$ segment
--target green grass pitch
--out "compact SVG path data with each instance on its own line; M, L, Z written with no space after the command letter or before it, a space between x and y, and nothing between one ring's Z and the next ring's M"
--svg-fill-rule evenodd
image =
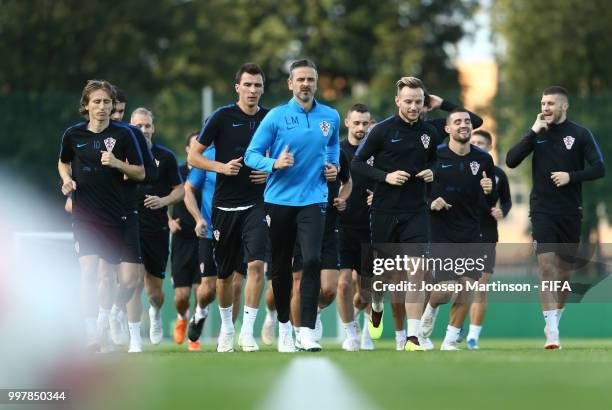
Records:
M351 387L365 398L366 408L391 409L558 409L582 410L612 408L612 341L603 339L565 339L561 351L544 351L542 339L482 339L480 351L439 352L396 352L392 341L378 342L375 351L346 353L335 342L323 343L324 351L319 353L278 354L272 347L264 346L261 352L217 354L212 344L205 344L199 353L187 352L186 345L178 346L167 342L159 346L145 346L145 352L138 355L119 353L96 357L96 361L112 375L111 383L88 399L89 408L151 409L262 409L265 401L282 380L291 362L297 358L326 357L338 369ZM308 389L309 382L307 378L299 383L302 393L296 394L295 400L302 402L318 393ZM441 340L434 340L438 348Z

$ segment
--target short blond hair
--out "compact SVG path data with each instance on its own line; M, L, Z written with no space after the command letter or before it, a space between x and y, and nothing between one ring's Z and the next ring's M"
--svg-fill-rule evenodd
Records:
M396 83L397 91L397 96L402 89L406 87L414 89L418 89L419 88L423 90L425 95L427 93L424 84L419 78L408 76L406 76L399 79Z

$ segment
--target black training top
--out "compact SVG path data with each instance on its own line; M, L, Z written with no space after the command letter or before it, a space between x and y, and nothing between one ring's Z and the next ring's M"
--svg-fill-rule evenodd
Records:
M495 204L491 205L486 195L482 193L480 202L481 214L480 224L484 242L498 242L497 220L491 215L491 209ZM497 194L500 204L500 208L504 217L508 214L512 206L512 202L510 193L510 189L508 179L505 173L501 168L494 166L494 171Z
M493 206L497 200L497 192L495 184L493 160L489 154L475 146L470 145L470 152L462 156L456 154L444 143L438 147L437 154L438 161L434 170L435 174L430 196L430 203L437 198L441 197L452 206L449 210L430 211L431 237L432 242L443 242L466 243L476 242L480 240L480 212L479 201L483 192L480 182L484 171L493 183L493 190L487 197L489 205Z
M99 224L117 226L122 224L122 218L125 214L125 198L127 182L124 178L124 174L118 170L101 164L101 151L110 151L117 159L128 162L133 165L142 165L143 161L134 133L127 127L120 126L112 121L109 126L99 133L95 133L87 129L87 122L82 122L67 129L63 135L60 154L60 160L64 163L71 163L72 177L76 184L76 191L72 194L73 204L73 218Z
M398 114L386 119L379 123L371 130L363 144L359 147L352 161L352 168L353 174L367 177L376 182L376 187L373 201L372 210L387 213L413 213L423 211L427 205L425 195L425 182L420 178L415 178L416 174L425 169L431 169L436 159L436 147L434 143L438 138L435 128L421 120L411 124L404 121ZM394 186L385 182L386 175L397 170L402 170L410 174L408 181L401 186ZM367 161L373 156L372 167Z
M174 235L183 237L184 238L197 239L195 232L195 228L196 224L195 221L187 209L183 200L173 205L171 214L173 219L179 218L181 230L177 231ZM187 164L182 164L179 168L179 170L182 180L186 182L189 172L189 168ZM195 196L199 209L201 205L201 195L195 194Z
M338 197L339 192L341 184L344 184L348 182L351 176L350 169L350 163L345 153L344 154L341 150L339 158L339 170L338 175L335 181L329 182L327 183L328 187L328 204L332 207L334 198Z
M360 174L352 173L352 187L351 194L347 202L346 210L340 213L340 222L342 226L355 229L370 230L369 215L370 208L367 204L367 189L374 190L374 182L370 179ZM346 156L350 165L359 146L352 145L347 138L340 143L341 152ZM368 165L372 163L372 161L367 161Z
M215 160L224 163L236 158L243 157L257 128L269 110L261 107L255 115L247 115L234 103L217 109L208 119L198 137L198 141L205 146L215 145L216 151ZM215 192L213 198L213 206L232 208L252 205L263 201L263 195L265 184L253 184L249 177L252 169L246 166L243 159L242 166L237 176L228 176L218 173L216 181Z
M581 182L602 178L605 173L603 158L600 150L591 132L587 129L574 122L567 120L562 123L550 125L547 130L542 130L536 134L530 129L524 137L507 153L506 164L511 168L516 168L532 151L534 154L532 160L532 174L533 184L530 200L530 213L540 213L574 215L581 215L582 207ZM551 178L551 173L556 171L568 172L571 180L567 185L557 188ZM585 160L590 166L585 170Z
M143 163L145 170L145 179L141 182L129 179L126 182L125 205L127 213L138 209L137 196L137 186L140 182L145 184L154 183L158 177L158 168L144 136L139 128L123 122L112 122L119 126L128 127L133 132L143 157Z
M156 182L152 183L143 183L139 184L137 189L138 197L138 206L141 232L156 232L168 230L167 207L154 210L145 207L144 202L146 196L153 196L164 197L170 194L173 188L183 183L179 172L176 158L173 152L167 148L154 143L151 149L157 165L159 174Z

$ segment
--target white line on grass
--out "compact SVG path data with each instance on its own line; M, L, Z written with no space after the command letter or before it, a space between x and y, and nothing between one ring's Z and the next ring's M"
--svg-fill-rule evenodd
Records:
M340 409L363 410L369 410L377 408L371 403L355 388L334 363L325 357L311 358L300 357L292 360L288 367L282 374L277 383L260 408L268 410L285 410L289 408L293 410L336 410Z

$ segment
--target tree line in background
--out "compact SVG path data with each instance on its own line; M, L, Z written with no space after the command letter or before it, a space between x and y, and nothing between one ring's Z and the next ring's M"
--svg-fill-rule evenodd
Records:
M593 0L587 1L571 0L557 1L554 5L536 0L494 0L492 10L494 32L499 42L500 81L496 114L501 144L505 151L529 129L539 111L539 101L542 90L551 85L561 85L568 89L570 96L569 119L581 123L592 131L608 164L607 178L583 184L583 239L598 243L597 230L597 206L602 203L606 205L608 219L612 214L612 192L609 188L610 162L612 155L612 140L609 136L612 130L612 67L609 63L609 57L612 53L612 11L607 0Z
M61 131L77 118L78 93L88 78L105 78L126 90L129 97L128 110L144 104L156 113L156 133L180 154L185 134L201 125L201 87L212 86L215 106L234 100L233 73L245 60L260 63L267 75L264 105L272 106L290 97L286 88L287 64L292 60L306 55L318 64L320 73L319 97L344 112L353 101L367 102L378 117L393 113L394 82L402 75L419 75L431 90L457 100L459 94L458 75L452 64L454 46L466 35L464 28L476 10L478 0L296 0L278 1L220 0L197 1L175 0L110 2L65 0L0 1L0 124L7 134L0 142L0 154L3 164L28 177L44 189L55 194L57 182L55 167ZM541 90L552 83L566 86L572 95L570 116L593 130L606 157L612 156L607 119L612 117L611 67L606 60L612 53L612 11L605 0L555 2L554 6L535 0L492 0L491 13L499 49L500 83L498 98L492 113L496 119L503 152L529 128L537 112ZM611 193L602 181L585 185L585 229L592 229L597 202L609 203Z

